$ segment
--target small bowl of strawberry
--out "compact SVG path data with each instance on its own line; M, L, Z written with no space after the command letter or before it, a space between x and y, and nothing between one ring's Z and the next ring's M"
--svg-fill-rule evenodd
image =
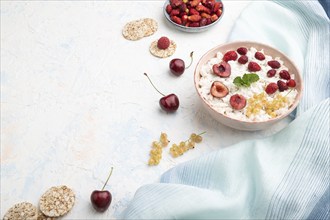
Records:
M224 10L223 4L221 0L166 0L164 6L164 14L166 19L176 28L182 31L189 32L201 32L206 30L218 23L223 16Z
M260 130L265 129L278 122L290 114L297 106L301 98L303 86L302 78L298 67L284 54L280 51L268 45L256 42L244 41L223 44L216 47L207 52L200 60L197 65L195 71L195 86L198 94L202 101L203 105L216 120L230 127L242 130Z

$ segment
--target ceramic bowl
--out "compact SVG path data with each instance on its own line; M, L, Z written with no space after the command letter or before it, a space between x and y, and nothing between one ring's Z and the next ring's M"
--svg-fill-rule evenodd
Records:
M197 65L195 69L194 76L194 81L196 90L198 94L203 105L213 118L223 124L236 129L252 131L265 129L278 122L290 114L297 106L301 98L303 87L302 78L299 70L295 64L284 54L280 51L270 46L256 42L244 41L239 42L233 42L220 45L215 47L202 56ZM259 51L263 49L265 54L274 57L272 58L279 57L283 61L285 66L288 68L290 73L294 74L294 78L296 82L296 86L295 88L298 92L294 102L289 108L287 112L281 115L274 118L269 119L265 121L259 121L253 122L240 120L232 118L217 111L212 107L210 103L203 98L199 90L199 81L201 77L200 73L201 67L205 64L212 58L216 57L217 52L222 52L222 55L229 50L235 50L240 47L244 47L249 48L254 47Z
M166 19L173 27L181 31L194 33L201 32L205 31L216 25L220 21L224 14L224 6L223 4L222 12L221 16L214 22L208 25L200 27L187 27L183 25L180 25L172 21L169 15L166 11L166 7L169 3L171 1L167 0L166 0L163 7L163 12ZM218 2L223 2L220 0L215 0Z

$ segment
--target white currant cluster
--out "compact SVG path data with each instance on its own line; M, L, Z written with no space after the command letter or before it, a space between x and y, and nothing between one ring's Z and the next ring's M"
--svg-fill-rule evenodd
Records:
M205 132L198 134L193 133L191 134L189 139L185 141L182 141L178 144L173 144L171 148L170 149L170 154L175 158L182 155L189 150L195 148L196 143L200 143L203 139L202 136ZM148 162L148 165L153 166L153 165L157 165L159 164L161 159L162 159L162 151L164 147L168 146L169 141L166 133L161 133L159 141L153 141L152 144L152 148L150 151L150 158Z
M160 161L162 158L162 148L168 146L169 141L166 133L161 133L159 141L153 141L152 144L152 148L150 151L150 158L148 164L148 165L152 166L153 165L158 165Z
M192 133L189 139L185 141L181 141L178 145L174 143L170 149L170 154L175 158L182 155L189 150L195 148L195 144L198 143L202 142L203 139L201 135L205 133L204 131L203 133L199 134Z

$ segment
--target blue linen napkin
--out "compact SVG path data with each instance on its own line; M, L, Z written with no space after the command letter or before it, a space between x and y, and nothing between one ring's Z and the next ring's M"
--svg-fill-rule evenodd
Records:
M286 127L275 135L262 139L245 141L224 149L219 150L197 159L182 164L168 171L162 175L160 183L145 185L138 190L128 207L123 213L122 217L126 219L330 219L329 199L330 195L330 173L329 169L330 157L330 147L329 134L330 128L329 69L329 19L319 3L315 1L257 1L250 4L242 13L236 23L228 41L239 40L253 40L269 44L279 49L293 59L300 68L303 74L305 91L297 112L297 118Z

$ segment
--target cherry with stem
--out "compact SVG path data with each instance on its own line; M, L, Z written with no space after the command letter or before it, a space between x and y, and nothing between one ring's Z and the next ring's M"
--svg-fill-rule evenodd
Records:
M90 198L91 200L92 205L96 211L101 212L103 212L107 210L110 205L112 200L112 196L110 192L108 190L104 190L104 189L108 182L111 176L113 171L113 167L111 167L111 170L108 176L106 181L101 190L94 190L92 193Z
M172 59L169 64L170 71L175 75L178 76L182 75L184 73L185 69L187 69L192 65L193 61L193 52L194 54L193 50L190 54L190 64L186 67L185 68L185 63L182 59L178 58Z
M167 112L174 112L178 109L179 105L179 101L178 97L174 94L173 93L168 95L166 95L159 91L153 83L150 78L147 74L148 73L144 73L144 74L148 79L151 84L157 92L163 96L159 101L159 104L162 109Z

